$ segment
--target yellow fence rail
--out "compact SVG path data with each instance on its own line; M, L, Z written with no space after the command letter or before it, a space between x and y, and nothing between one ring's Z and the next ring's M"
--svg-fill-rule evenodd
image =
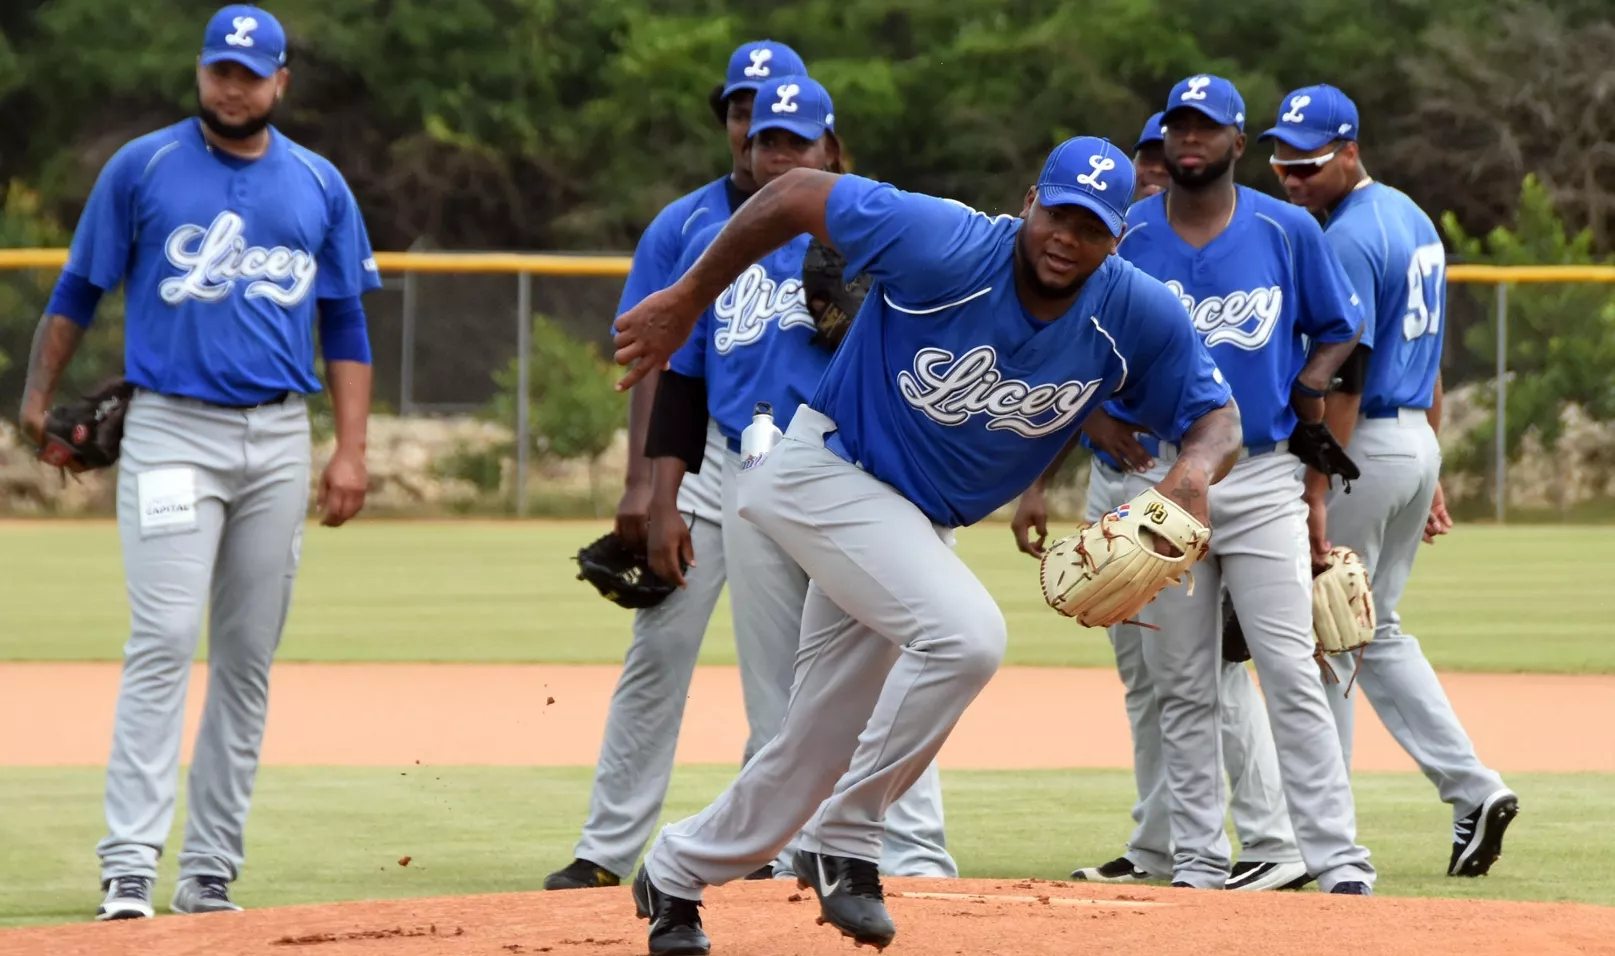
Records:
M518 392L526 393L531 276L626 278L632 262L628 256L568 255L545 253L474 252L377 252L375 256L380 271L408 276L419 274L505 274L518 276L517 333L519 362ZM1498 417L1494 455L1496 518L1501 524L1505 510L1504 411L1506 407L1507 371L1506 356L1508 296L1510 285L1550 283L1615 283L1615 266L1579 265L1504 266L1475 264L1449 264L1445 276L1450 283L1493 284L1496 288L1497 361L1495 386ZM28 248L0 250L0 271L27 269L59 269L67 262L67 249ZM527 424L527 403L517 403L517 427L517 513L525 511L525 471ZM406 327L404 352L409 355L413 339ZM406 361L404 393L409 394L410 375Z
M378 252L374 255L381 271L397 273L527 274L549 276L626 277L632 260L627 256L573 255L542 253L471 252ZM1449 282L1490 284L1509 283L1569 283L1574 282L1615 283L1615 266L1577 265L1503 266L1474 264L1453 264L1446 269ZM47 248L0 249L0 270L63 267L68 250Z

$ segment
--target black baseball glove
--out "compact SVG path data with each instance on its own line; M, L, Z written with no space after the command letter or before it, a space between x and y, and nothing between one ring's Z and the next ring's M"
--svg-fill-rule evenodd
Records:
M840 344L869 291L873 280L868 274L861 274L850 284L843 281L846 259L836 250L815 238L810 241L802 268L802 285L809 313L813 316L816 328L813 343L833 352Z
M1289 441L1289 451L1300 459L1302 463L1330 477L1342 476L1346 493L1350 493L1350 482L1360 477L1360 470L1332 434L1325 423L1298 421Z
M1222 656L1225 661L1240 663L1251 660L1251 655L1230 596L1225 592L1223 596L1222 608L1223 614Z
M576 579L588 581L607 599L625 608L640 609L659 605L676 587L652 571L646 554L630 551L613 531L579 550L576 557L580 570Z
M135 386L119 378L76 400L51 408L46 418L42 443L38 451L39 459L49 465L75 473L108 467L118 461L126 414Z

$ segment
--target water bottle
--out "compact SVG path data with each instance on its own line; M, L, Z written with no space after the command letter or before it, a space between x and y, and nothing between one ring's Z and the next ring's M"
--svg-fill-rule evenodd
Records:
M743 430L741 438L741 471L747 470L761 463L769 452L784 435L774 423L771 405L767 402L759 402L754 406L752 423Z

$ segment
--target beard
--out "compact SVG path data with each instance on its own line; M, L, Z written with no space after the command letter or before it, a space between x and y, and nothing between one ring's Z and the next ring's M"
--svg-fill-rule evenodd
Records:
M1021 279L1042 298L1051 299L1059 299L1069 297L1077 291L1086 279L1080 278L1064 286L1054 286L1045 282L1038 276L1033 255L1027 247L1026 231L1024 223L1017 236L1014 247L1014 256L1015 268Z
M228 123L222 120L216 112L203 104L198 89L198 116L211 132L222 138L229 140L245 140L257 134L268 126L274 114L273 105L260 116L250 118L239 123Z
M1190 191L1205 187L1221 179L1233 165L1235 149L1231 146L1225 155L1197 169L1184 169L1169 157L1166 160L1167 170L1174 184Z

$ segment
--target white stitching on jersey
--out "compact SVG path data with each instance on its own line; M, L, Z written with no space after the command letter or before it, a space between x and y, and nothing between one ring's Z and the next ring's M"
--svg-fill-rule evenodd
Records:
M685 221L680 231L681 236L687 234L691 224L698 217L711 211L705 207L700 207L690 214L690 215Z
M324 178L314 164L306 157L302 155L300 151L293 149L291 152L307 167L314 176L321 187L322 191L329 190Z
M1285 243L1287 254L1292 275L1295 271L1294 250L1291 244L1290 238L1282 225L1265 214L1259 212L1255 214L1258 218L1263 220L1278 230Z
M898 311L913 315L926 315L935 313L964 304L991 292L994 287L988 286L964 298L928 309L919 310L905 308L895 303L883 290L882 297L888 306Z
M159 160L172 150L180 145L179 141L175 140L168 143L155 152L148 162L143 171L142 176L149 175Z
M1118 392L1126 385L1128 374L1128 363L1118 348L1115 340L1111 334L1101 326L1096 315L1091 315L1090 320L1098 331L1109 341L1113 352L1121 363L1122 369L1122 376L1114 391Z

